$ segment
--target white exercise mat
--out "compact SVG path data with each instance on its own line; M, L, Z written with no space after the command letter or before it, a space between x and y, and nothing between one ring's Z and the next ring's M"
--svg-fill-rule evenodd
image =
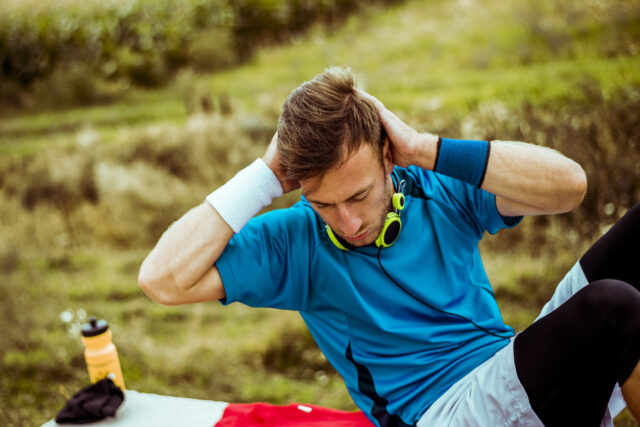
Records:
M222 402L175 397L144 393L128 390L125 393L125 400L116 412L116 417L107 417L100 421L82 425L87 426L110 426L125 427L166 426L213 427L222 417L228 403ZM41 426L46 427L69 426L74 424L59 424L52 420Z

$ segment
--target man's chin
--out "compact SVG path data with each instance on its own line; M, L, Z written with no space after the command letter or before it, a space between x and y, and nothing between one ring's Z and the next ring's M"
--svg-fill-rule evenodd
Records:
M374 242L366 242L356 241L356 242L346 239L345 239L351 246L356 247L364 247Z
M372 244L375 240L375 236L372 236L372 232L367 231L359 235L354 238L348 238L344 236L340 236L347 242L354 247L361 247L366 246Z

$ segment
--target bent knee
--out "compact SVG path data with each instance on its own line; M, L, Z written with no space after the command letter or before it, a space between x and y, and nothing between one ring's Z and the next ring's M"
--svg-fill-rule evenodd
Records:
M640 322L640 292L632 286L625 282L619 280L609 279L603 279L591 283L583 288L576 296L580 298L580 306L588 313L593 315L597 313L609 317L625 319L637 318Z

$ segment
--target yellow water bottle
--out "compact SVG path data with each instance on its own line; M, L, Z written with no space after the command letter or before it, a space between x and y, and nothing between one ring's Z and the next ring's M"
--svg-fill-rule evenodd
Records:
M84 354L91 382L94 383L106 377L111 378L115 384L124 391L125 387L122 373L116 347L112 342L112 334L108 324L105 320L98 320L94 317L90 317L89 323L85 323L82 327L82 341L85 346L85 350Z

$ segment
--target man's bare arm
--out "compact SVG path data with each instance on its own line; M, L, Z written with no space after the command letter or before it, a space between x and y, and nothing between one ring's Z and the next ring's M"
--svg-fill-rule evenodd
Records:
M506 216L556 214L570 211L580 204L586 191L586 175L580 165L556 151L548 148L520 142L504 141L492 141L486 172L481 188L496 195L496 201L499 212ZM431 134L422 134L417 132L384 107L382 103L370 95L366 94L376 105L387 133L391 141L394 165L403 166L414 165L434 170L437 152L438 137Z
M138 279L141 289L152 299L162 304L174 305L221 299L226 296L221 277L215 265L234 233L232 227L209 202L204 202L192 209L168 228L142 264ZM285 180L277 149L277 134L275 134L265 154L262 159L278 180L283 191L287 192L297 188L297 183ZM240 206L237 210L242 210L246 206Z
M209 203L205 202L188 212L166 230L154 248L144 261L141 267L138 280L141 288L152 299L162 304L172 305L219 299L225 296L221 278L214 265L233 235L233 230Z
M579 164L552 149L525 143L505 141L492 141L491 151L484 182L482 188L496 195L496 202L499 212L506 216L555 214L571 211L581 203L586 192L587 183L586 174Z

